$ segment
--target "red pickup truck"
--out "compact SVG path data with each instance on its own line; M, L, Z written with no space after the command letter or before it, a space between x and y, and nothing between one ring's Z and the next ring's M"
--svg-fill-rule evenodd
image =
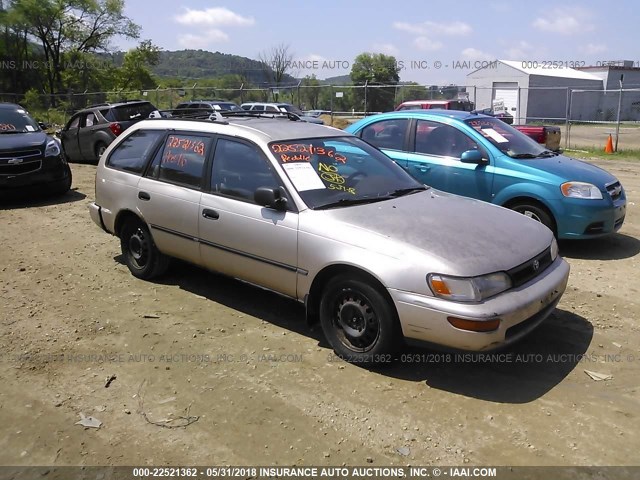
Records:
M417 100L404 102L397 106L395 110L430 109L459 110L466 111L471 111L496 117L511 125L515 128L539 143L545 145L547 149L554 151L560 151L561 132L560 128L556 126L512 125L513 121L513 117L507 113L496 114L489 108L481 110L473 110L473 102L457 99L459 100Z

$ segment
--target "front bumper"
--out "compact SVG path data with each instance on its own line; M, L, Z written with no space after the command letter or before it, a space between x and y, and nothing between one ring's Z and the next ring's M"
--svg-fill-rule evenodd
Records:
M404 291L389 289L398 313L403 333L406 338L461 350L476 351L486 351L505 346L518 340L525 336L542 322L555 308L566 288L569 274L569 264L559 256L544 272L525 284L479 303L469 303L453 302L438 298ZM447 320L448 315L475 321L501 320L499 329L489 332L473 332L459 329L451 325Z
M8 196L16 194L39 193L45 192L48 190L55 191L62 187L69 179L70 171L68 164L60 155L56 157L47 157L37 160L39 163L38 168L22 173L3 174L0 170L0 193L4 196Z
M579 239L596 238L616 232L620 229L624 221L626 213L626 197L623 193L618 199L612 201L609 197L602 200L563 199L556 207L557 211L556 215L558 230L558 238L565 239Z

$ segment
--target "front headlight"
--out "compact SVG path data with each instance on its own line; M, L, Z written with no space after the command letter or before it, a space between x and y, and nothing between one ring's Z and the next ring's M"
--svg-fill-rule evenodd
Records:
M603 195L599 188L592 184L583 182L572 181L561 184L561 193L566 197L588 199L603 199Z
M559 251L559 249L557 241L554 236L550 248L551 261L553 262L557 258Z
M60 155L61 151L59 143L54 139L51 139L47 144L45 151L45 157L58 156Z
M467 302L478 302L498 294L512 287L512 283L510 278L505 272L498 272L490 274L476 277L455 277L438 274L428 274L427 281L432 292L438 297L454 301Z

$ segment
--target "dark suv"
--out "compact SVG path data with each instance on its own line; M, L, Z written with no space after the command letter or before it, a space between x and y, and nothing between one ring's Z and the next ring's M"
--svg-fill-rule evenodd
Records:
M215 111L244 111L236 103L228 101L216 100L193 100L179 103L172 112L174 116L182 116L183 114L200 113L212 113Z
M63 194L69 190L72 180L71 170L61 154L60 142L42 130L40 126L20 105L7 103L0 103L0 194L17 193L25 193L30 187L39 192L46 191L57 194Z
M60 133L63 150L69 161L97 161L110 143L127 128L138 121L147 118L158 109L148 101L135 100L116 103L105 103L91 106L77 112L69 121Z

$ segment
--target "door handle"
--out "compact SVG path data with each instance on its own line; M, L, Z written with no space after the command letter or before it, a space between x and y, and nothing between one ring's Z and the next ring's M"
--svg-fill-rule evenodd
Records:
M431 167L427 166L419 165L414 165L414 168L423 173L425 173L430 170Z
M149 193L142 191L141 190L138 194L138 198L142 200L147 201L151 199L151 197Z
M205 218L210 219L215 219L215 220L219 219L219 214L216 210L208 209L204 208L202 212L202 216Z

